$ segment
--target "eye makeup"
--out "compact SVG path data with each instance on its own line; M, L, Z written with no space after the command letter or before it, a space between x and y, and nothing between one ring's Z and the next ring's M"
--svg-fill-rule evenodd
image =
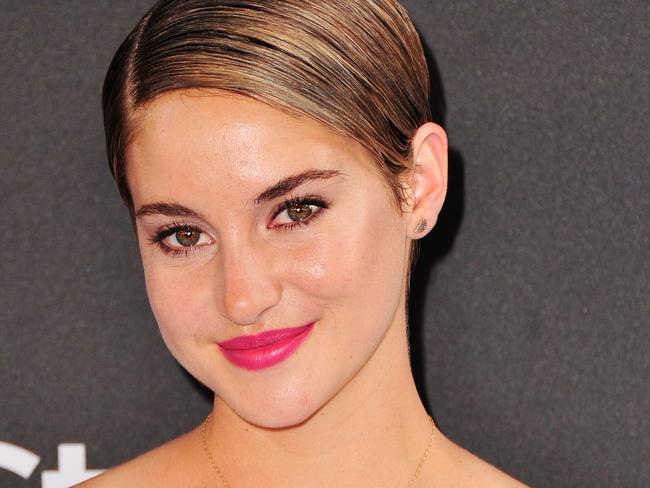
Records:
M320 196L310 194L302 196L292 196L275 207L271 214L272 218L268 227L280 230L290 230L300 226L304 226L308 225L321 216L323 212L331 206L331 203ZM273 224L273 221L277 219L283 212L287 212L287 215L291 221L279 224ZM294 220L290 214L292 209L295 217L295 213L300 213L308 209L309 212L307 216L301 219ZM316 207L318 210L311 210L312 207Z
M183 257L198 251L202 248L212 243L212 239L208 237L211 242L196 245L204 237L209 235L195 224L174 222L161 228L148 240L154 244L163 252L173 257ZM191 235L198 236L197 241L187 246L181 242L185 238L182 236L188 236ZM166 242L170 237L174 237L178 244L177 246L171 246Z
M148 240L164 253L172 257L184 257L194 253L214 243L208 233L194 223L175 221L160 228ZM289 230L309 225L322 215L324 211L330 207L331 203L320 196L309 194L301 196L292 196L279 204L272 210L267 228L273 230ZM283 223L274 223L285 211L289 220ZM170 239L176 240L176 245L170 245ZM296 218L305 214L304 218Z

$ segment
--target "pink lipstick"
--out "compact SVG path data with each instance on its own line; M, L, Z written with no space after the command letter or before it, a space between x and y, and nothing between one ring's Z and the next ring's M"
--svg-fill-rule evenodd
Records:
M244 335L218 343L219 348L227 359L235 365L248 370L258 370L270 367L287 359L293 354L312 331L314 324L313 322L303 326L272 330L253 335Z

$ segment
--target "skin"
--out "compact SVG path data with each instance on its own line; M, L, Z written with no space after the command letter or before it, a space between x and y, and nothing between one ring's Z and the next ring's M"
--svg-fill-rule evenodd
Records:
M446 439L431 423L417 393L409 365L405 309L409 249L412 240L426 234L413 232L423 217L433 226L444 200L447 182L447 142L444 130L431 122L420 127L413 139L415 170L404 179L410 194L402 212L397 209L385 181L363 146L309 119L297 117L248 98L229 94L186 91L162 95L138 115L137 131L127 153L127 178L136 211L153 204L181 205L195 214L175 218L152 209L136 218L137 232L150 302L166 344L177 360L196 378L216 393L207 435L209 449L232 487L341 486L405 486L410 480L431 437L432 448L415 486L492 486L523 486ZM218 486L217 476L206 459L198 429L89 482L83 486ZM229 362L216 345L218 341L271 329L300 326L315 321L314 330L296 353L280 364L260 371L247 371ZM337 176L310 181L275 199L256 203L254 198L283 178L310 170L338 172ZM288 197L314 195L327 202L327 208L311 207L309 224L287 228L293 221L286 210L275 216L274 209ZM195 228L196 243L185 248L173 234L162 243L187 254L168 255L152 240L162 227L180 223Z

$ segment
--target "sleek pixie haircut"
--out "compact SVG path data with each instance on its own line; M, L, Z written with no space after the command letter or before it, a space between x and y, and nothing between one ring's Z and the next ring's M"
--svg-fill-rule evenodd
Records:
M137 114L158 96L175 90L192 89L220 90L246 96L295 115L306 116L361 144L370 154L399 204L405 200L404 186L400 178L412 168L411 139L419 126L431 119L429 74L420 39L404 8L395 0L160 0L146 13L116 52L105 79L102 98L109 165L123 199L133 213L133 203L126 179L126 149L137 126Z

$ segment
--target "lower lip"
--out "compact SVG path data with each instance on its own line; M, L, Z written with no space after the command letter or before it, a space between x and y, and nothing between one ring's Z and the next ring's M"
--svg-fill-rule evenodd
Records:
M244 349L240 348L235 349L218 345L224 355L230 362L239 367L249 370L259 370L271 367L282 362L290 357L296 351L311 332L314 324L312 323L308 325L296 328L296 334L266 345Z

